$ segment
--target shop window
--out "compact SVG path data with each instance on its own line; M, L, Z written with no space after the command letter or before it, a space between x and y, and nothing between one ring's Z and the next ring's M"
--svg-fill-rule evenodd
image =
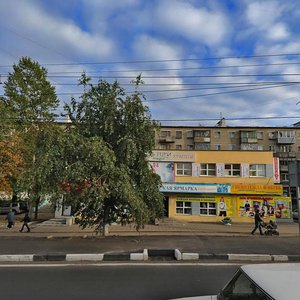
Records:
M176 150L182 150L182 145L176 145Z
M225 164L224 175L225 176L237 177L240 176L240 164Z
M221 150L221 145L215 145L215 150Z
M189 202L177 201L176 204L176 213L179 214L191 215L192 213L192 211L191 202Z
M190 163L177 163L176 166L176 175L188 176L192 176L192 164Z
M249 176L252 177L266 177L266 165L262 164L250 164L249 169Z
M216 164L200 164L200 170L201 168L200 175L201 176L216 176Z
M200 215L209 215L216 216L217 213L216 208L216 203L214 202L200 202Z

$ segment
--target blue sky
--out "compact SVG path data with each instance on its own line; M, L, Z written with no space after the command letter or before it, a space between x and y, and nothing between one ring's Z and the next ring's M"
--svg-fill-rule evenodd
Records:
M133 89L130 83L134 77L141 73L145 84L140 88L146 95L145 105L149 106L153 118L160 121L164 125L214 125L221 116L227 119L227 125L238 126L287 126L299 121L300 111L299 96L300 70L300 2L296 0L251 0L202 0L70 0L66 1L56 0L0 0L0 73L3 82L12 66L23 56L28 56L37 61L48 69L49 79L55 87L61 103L70 101L71 96L78 97L81 90L76 85L80 73L84 71L93 78L95 84L100 77L109 81L118 80L130 94ZM0 85L0 94L4 93Z

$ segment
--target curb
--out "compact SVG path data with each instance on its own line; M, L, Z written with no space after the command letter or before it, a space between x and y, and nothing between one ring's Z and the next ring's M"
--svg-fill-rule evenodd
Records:
M52 262L56 261L63 262L63 261L70 262L90 262L113 261L117 262L128 261L143 261L168 259L168 260L172 259L176 261L191 261L195 262L211 260L239 262L300 262L300 255L282 255L260 254L225 254L203 253L183 253L178 249L142 249L144 251L132 253L99 253L65 254L54 253L44 254L10 254L0 255L0 262Z

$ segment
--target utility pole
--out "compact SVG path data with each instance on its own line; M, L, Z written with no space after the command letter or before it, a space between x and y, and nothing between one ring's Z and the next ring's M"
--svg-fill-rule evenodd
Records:
M300 177L300 161L296 160L294 161L289 163L288 167L289 177L289 185L295 187L296 189L296 196L298 215L298 220L299 236L300 234L300 191L300 181L299 183Z

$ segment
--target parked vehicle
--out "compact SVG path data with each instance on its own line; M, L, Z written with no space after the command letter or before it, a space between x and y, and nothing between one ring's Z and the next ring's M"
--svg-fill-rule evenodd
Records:
M4 201L0 201L0 214L6 214L11 210L16 214L18 214L27 211L27 204L24 202L18 202Z
M276 300L299 299L300 291L300 263L271 263L269 264L254 264L241 266L240 268L233 277L217 295L202 296L186 298L179 298L182 300L237 300L235 299L244 300L248 299L255 300Z

